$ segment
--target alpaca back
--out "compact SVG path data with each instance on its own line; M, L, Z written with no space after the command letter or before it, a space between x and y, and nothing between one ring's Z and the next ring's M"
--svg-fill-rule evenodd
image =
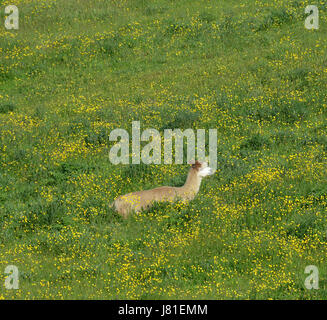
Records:
M154 201L159 202L170 201L174 201L178 194L175 187L162 186L164 187L159 187L154 189L134 192L118 197L114 202L115 207L117 211L125 217L133 211L138 212L145 209L150 208Z

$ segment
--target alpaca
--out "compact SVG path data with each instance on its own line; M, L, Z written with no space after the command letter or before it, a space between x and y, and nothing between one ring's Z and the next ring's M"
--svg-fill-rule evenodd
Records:
M197 161L191 166L185 184L181 187L164 186L148 190L132 192L118 197L114 201L111 206L124 218L127 218L130 213L137 212L150 208L153 204L153 202L175 201L178 199L189 201L195 197L199 190L202 178L214 174L214 170L207 165L207 162L201 162Z

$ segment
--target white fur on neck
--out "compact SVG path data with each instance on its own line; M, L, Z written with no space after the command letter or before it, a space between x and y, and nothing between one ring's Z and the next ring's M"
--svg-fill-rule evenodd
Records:
M178 188L178 193L182 198L186 197L188 199L193 199L195 196L199 191L202 179L202 177L197 170L193 169L191 169L188 174L185 184L182 187Z

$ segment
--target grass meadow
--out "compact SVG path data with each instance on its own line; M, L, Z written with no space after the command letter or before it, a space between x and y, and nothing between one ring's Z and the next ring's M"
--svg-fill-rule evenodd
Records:
M327 89L327 7L324 1L193 0L88 0L7 0L0 3L0 299L327 299L327 158ZM132 121L141 121L141 131L147 128L218 129L218 169L216 174L204 180L194 201L156 204L153 208L124 220L109 207L114 198L123 193L164 185L181 186L185 180L189 165L112 165L108 158L110 130L121 128L130 131ZM305 15L304 7L315 3L320 11L319 30L309 30L304 27ZM19 8L19 30L6 30L4 7L11 3ZM4 287L6 265L16 265L20 273L19 290L9 290ZM306 290L304 270L310 264L319 268L319 289Z

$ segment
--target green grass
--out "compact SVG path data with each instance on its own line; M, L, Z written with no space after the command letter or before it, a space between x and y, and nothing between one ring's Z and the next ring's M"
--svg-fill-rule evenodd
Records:
M0 285L0 298L13 299L327 299L327 222L326 218L327 190L326 86L327 80L327 11L323 1L317 2L320 12L320 29L312 31L304 29L304 1L207 1L131 0L113 1L13 0L20 12L20 29L8 31L0 25L0 282L5 281L3 271L8 264L15 264L20 270L20 290L8 290ZM188 170L188 165L111 165L108 156L109 147L108 135L115 127L130 130L132 121L140 121L142 128L218 129L218 170L216 175L204 180L198 195L191 203L157 204L150 210L124 220L108 206L121 193L164 185L182 186ZM304 285L306 265L315 265L319 268L320 290L307 290ZM4 21L4 8L8 1L0 1L0 21Z

